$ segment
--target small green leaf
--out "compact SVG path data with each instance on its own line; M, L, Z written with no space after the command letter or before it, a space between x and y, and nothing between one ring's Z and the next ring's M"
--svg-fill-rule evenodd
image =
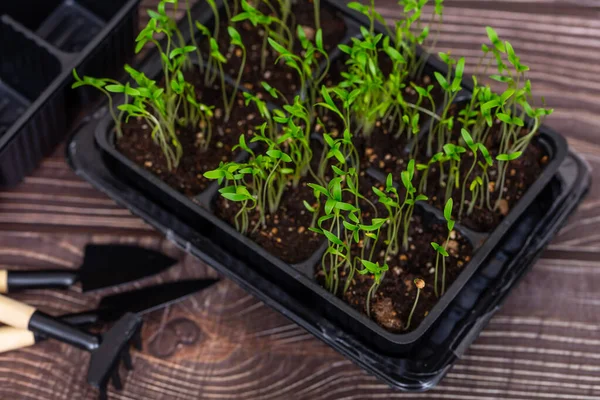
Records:
M445 90L447 90L449 86L447 81L445 77L440 73L438 71L434 71L434 75L442 88Z
M493 74L494 75L490 75L490 79L500 82L505 83L511 82L513 80L510 77L501 75Z
M489 166L492 166L493 164L493 160L489 153L489 152L485 146L481 143L478 143L478 148L480 151L486 162Z
M462 128L461 130L461 134L463 139L469 148L470 148L474 151L476 151L475 143L474 142L471 135L469 133L466 129Z
M497 113L496 116L499 120L507 124L511 124L512 122L512 121L511 117L507 114L501 113Z
M410 175L408 171L402 171L401 174L401 180L405 188L408 189L412 187L412 184L410 179Z
M266 154L275 159L280 159L282 156L282 151L275 149L271 149L266 152Z
M343 224L346 229L353 232L359 229L357 225L350 224L349 222L345 221L343 221Z
M334 165L331 166L331 167L333 171L334 171L336 175L340 176L344 176L346 173L342 170L336 166Z
M518 158L522 155L522 152L521 151L517 151L509 154L499 154L496 158L497 160L502 161L512 161Z
M318 29L315 36L315 43L316 45L319 50L324 51L323 36L323 34L322 29Z
M208 179L218 179L223 178L225 177L225 173L223 170L219 169L216 170L208 171L202 175Z
M447 227L449 232L450 232L454 229L455 223L455 221L454 220L450 220L448 221L447 222Z
M243 194L235 193L221 193L221 196L231 201L238 202L242 201L247 200L249 199L247 195Z
M490 100L482 105L481 107L482 111L486 111L495 107L498 107L500 104L498 100Z
M343 243L337 236L330 232L326 230L323 230L323 233L330 242L340 246L344 244Z
M451 198L449 198L445 205L444 210L444 216L447 221L451 220L452 218L453 203L453 199Z
M231 39L232 44L239 46L243 46L242 38L241 37L239 33L234 27L230 26L228 26L228 33Z
M307 210L313 213L316 212L316 208L311 205L305 200L303 200L303 204Z
M329 197L329 193L326 188L317 184L312 183L308 183L308 186L313 189L314 192L316 193L320 193L326 196L327 197Z
M121 85L114 84L110 85L105 86L105 89L110 92L117 93L124 93L125 91L125 86Z
M342 201L342 193L341 182L341 178L337 177L337 178L332 179L329 184L329 188L333 199L337 201Z
M464 57L460 58L458 62L456 67L454 80L453 80L451 88L453 92L456 92L460 90L464 71L465 64L465 60Z
M289 51L284 47L280 44L271 38L269 36L268 41L271 46L276 51L281 55L284 55L289 54Z
M512 118L512 124L517 125L515 126L523 127L524 125L524 121L520 118L516 116Z
M345 211L349 211L351 212L356 211L356 207L350 204L339 201L335 204L334 208Z
M370 261L361 259L360 261L367 270L372 273L375 273L379 272L380 268L381 267L377 264L379 263L374 263Z
M393 177L391 173L387 175L386 182L386 188L393 188Z
M496 48L496 49L502 53L505 53L506 51L504 44L499 38L497 32L492 28L488 26L486 29L489 38L491 42Z

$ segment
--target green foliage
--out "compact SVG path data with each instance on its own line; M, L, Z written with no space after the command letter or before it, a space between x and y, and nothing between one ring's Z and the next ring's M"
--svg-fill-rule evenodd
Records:
M103 93L107 97L108 101L108 110L112 117L115 123L115 129L119 137L122 136L122 131L120 122L121 118L119 115L119 117L115 114L114 105L113 101L112 96L109 91L105 89L106 86L113 85L119 85L120 82L110 79L92 78L94 77L85 76L81 79L75 69L73 69L72 74L73 74L74 82L72 85L73 89L85 86L90 86L95 88Z
M430 243L436 254L436 259L434 281L434 294L438 297L444 294L446 282L446 258L449 257L448 248L448 243L455 225L455 222L452 218L452 213L454 205L451 197L446 203L444 209L444 217L446 221L448 232L447 238L442 245L435 242ZM442 261L442 267L441 282L439 282L439 272L440 258ZM438 287L442 287L439 290Z
M238 0L224 4L228 25L223 24L216 0L206 0L214 15L213 29L192 20L188 0L184 1L192 41L187 45L166 8L169 3L177 12L178 0L162 0L136 39L136 52L150 44L158 51L164 72L154 80L128 65L125 69L132 81L124 84L108 79L80 78L74 70L75 86L93 86L109 97L109 109L116 123L117 134L121 135L121 123L133 118L141 119L163 152L170 170L177 167L183 154L178 137L182 128L193 129L203 150L210 148L214 120L213 110L200 102L194 86L186 80L195 53L206 87L221 87L225 123L229 121L241 90L245 105L256 107L262 121L251 136L241 135L234 149L244 153L241 161L220 163L219 167L204 173L204 177L220 182L219 194L235 208L234 225L244 235L266 227L268 216L278 213L285 191L305 184L314 192L314 202L303 200L303 206L313 219L310 228L328 244L320 264L327 290L342 297L352 285L355 274L367 275L373 280L364 306L370 315L371 302L397 255L409 251L409 235L416 203L424 200L432 172L445 192L437 195L445 202L443 214L448 234L443 243L430 243L436 255L434 290L438 298L446 291L446 264L450 239L454 234L455 223L478 208L498 209L510 163L517 163L551 109L533 107L531 84L525 75L529 68L523 64L510 43L501 39L496 31L487 27L488 42L481 47L484 54L478 67L485 66L485 73L501 90L496 92L473 77L473 96L457 106L467 68L464 58L454 58L448 53L437 54L449 72L432 71L427 81L422 75L427 54L418 48L437 41L443 9L443 0L398 0L405 16L390 27L375 9L375 1L347 3L349 8L366 16L368 22L349 43L338 46L346 61L337 84L326 82L329 72L329 56L324 46L319 0L314 0L315 26L314 37L307 36L310 30L295 23L291 0L264 1ZM266 55L277 54L276 67L284 65L296 72L300 82L300 94L291 100L266 82L260 82L263 90L259 95L241 87L248 56L241 33L233 27L243 21L264 32L259 51L261 73L266 72ZM389 174L383 185L373 187L370 194L360 192L364 161L357 148L358 138L369 147L376 129L411 147L405 170L397 176ZM405 327L408 331L425 282L416 278L417 293ZM231 54L239 57L240 67L229 80L225 71ZM323 140L319 160L314 159L315 133ZM123 103L113 108L113 93L125 98ZM207 43L205 55L198 49L197 36ZM270 104L262 93L279 100L280 108ZM432 5L430 16L424 15L428 5ZM491 75L486 69L496 67Z
M160 146L170 170L177 167L182 156L183 152L177 133L177 127L186 127L201 128L203 132L202 148L207 148L210 143L212 131L212 109L198 102L194 86L186 82L183 72L184 68L191 64L190 54L196 51L196 47L185 45L175 22L166 14L166 3L172 3L176 9L178 2L174 0L164 0L159 3L157 11L149 11L150 20L136 39L136 52L140 51L147 44L152 44L159 53L163 69L163 74L166 84L162 87L154 80L149 78L143 73L129 66L125 66L125 70L135 85L125 84L110 80L85 77L81 80L74 70L75 83L73 87L88 85L96 87L108 96L110 100L109 106L119 133L121 123L133 117L143 119L150 129L151 135L156 144ZM124 95L124 103L117 107L120 112L118 117L114 114L111 93ZM163 45L155 38L162 34L165 38Z
M360 261L364 267L364 269L358 271L358 273L363 275L367 274L371 274L374 279L373 283L367 295L367 299L365 304L367 315L371 316L370 315L370 305L373 293L375 292L381 283L381 281L385 275L385 272L389 270L388 264L379 265L379 263L374 263L367 260L360 260Z
M249 160L245 162L233 162L223 163L215 170L206 172L204 176L209 179L218 180L224 187L220 189L221 195L228 200L240 203L240 209L235 218L237 229L243 233L247 233L249 228L249 216L251 211L256 210L259 216L258 223L253 227L253 231L266 226L266 215L275 213L279 207L280 202L291 176L295 174L297 166L285 147L266 136L266 123L258 128L251 142L260 142L268 149L263 153L257 154L247 144L244 135L240 136L237 147L249 153Z
M448 72L446 76L436 71L434 75L444 94L443 105L443 110L437 119L437 123L431 125L428 133L427 142L427 155L432 155L434 140L437 140L437 152L442 152L444 149L444 145L451 142L451 138L455 122L455 118L450 111L453 103L462 88L462 82L465 65L465 58L460 58L457 62L452 58L449 53L438 53L439 57L448 66Z
M416 289L417 287L417 294L416 294L414 303L408 318L407 323L404 329L407 330L410 328L410 323L411 325L412 318L417 306L421 290L425 287L425 282L421 279L414 279L413 284L414 282Z
M300 88L305 107L309 110L309 114L311 122L314 114L313 108L317 100L317 94L323 80L329 71L329 57L323 46L323 34L320 29L316 31L314 44L307 38L305 32L299 24L297 27L297 35L302 47L301 55L297 55L293 52L269 36L268 40L269 44L279 56L276 61L283 60L285 64L296 72L300 79ZM320 72L320 60L325 60L325 68Z
M249 21L254 27L258 27L264 30L263 41L261 49L261 71L265 72L266 66L266 52L268 41L271 40L281 46L289 52L292 51L294 44L294 35L287 25L287 21L291 13L291 0L278 0L279 10L277 10L269 3L270 8L275 13L268 15L264 14L257 8L252 5L246 0L241 0L242 11L231 18L231 22L236 22Z
M405 193L403 199L394 185L392 173L387 176L385 191L381 191L376 187L371 188L378 198L380 203L384 205L388 213L387 246L384 257L386 260L389 255L393 256L397 255L400 249L399 236L400 229L403 231L402 240L402 247L404 251L408 251L408 236L410 225L414 210L414 207L417 201L423 201L428 200L426 196L422 194L417 195L417 189L412 183L415 173L415 160L410 160L406 170L401 173L401 180Z
M490 75L490 78L504 85L506 89L500 94L493 93L489 87L477 87L477 100L480 110L480 115L475 120L473 129L474 135L481 136L481 142L484 143L493 127L493 122L497 120L501 122L501 141L497 158L499 171L495 184L498 195L494 208L497 208L503 195L507 169L510 162L519 158L525 150L537 132L543 118L551 114L554 110L543 108L536 108L531 105L532 99L531 82L525 77L529 67L522 64L513 47L508 41L502 41L494 29L487 27L488 38L491 44L482 46L483 56L480 65L489 57L488 67L494 61L496 65L497 73ZM531 119L532 123L528 125L528 132L524 132L526 116Z
M477 201L479 195L484 184L484 179L489 180L486 169L494 163L487 149L483 143L476 143L466 129L462 128L461 135L463 140L471 152L473 159L471 166L466 174L462 183L460 207L459 206L458 219L462 218L465 205L466 191L468 186L471 193L470 205L466 213L471 214ZM471 180L473 173L478 165L479 165L482 172L482 176L477 176ZM479 153L483 157L484 163L479 162Z

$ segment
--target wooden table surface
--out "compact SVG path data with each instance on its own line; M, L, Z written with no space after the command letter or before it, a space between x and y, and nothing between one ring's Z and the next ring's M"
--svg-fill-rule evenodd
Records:
M593 187L589 196L522 283L513 291L504 307L437 388L425 394L408 394L394 391L226 279L183 302L148 316L143 332L144 352L134 352L135 371L129 374L123 392L110 391L110 399L309 399L313 400L354 399L566 399L583 400L600 399L600 187ZM600 172L600 0L448 0L440 49L452 49L454 55L464 55L472 67L485 36L484 26L490 24L522 54L522 61L533 69L531 76L536 90L557 110L547 123L568 137L570 146L584 156L594 170ZM64 148L60 148L17 188L0 192L0 267L16 269L49 268L76 268L82 260L82 248L89 242L135 243L162 251L180 259L179 264L153 281L217 275L211 268L183 253L145 224L79 178L69 169L64 159ZM29 348L0 355L0 399L94 399L96 392L88 387L84 378L88 354L52 340ZM71 291L38 291L14 296L50 313L59 314L95 307L98 298ZM384 15L392 20L399 10L392 0L376 1Z

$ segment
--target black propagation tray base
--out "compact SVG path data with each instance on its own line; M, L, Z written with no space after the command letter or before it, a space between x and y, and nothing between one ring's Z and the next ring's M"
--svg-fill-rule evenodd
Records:
M261 273L268 274L270 279L295 297L303 299L306 303L319 304L323 315L369 343L390 354L405 355L419 347L425 333L431 329L445 309L462 290L466 282L488 259L494 255L501 240L505 237L515 221L528 212L527 209L555 174L568 152L565 138L545 126L541 126L534 142L544 148L549 159L542 173L530 187L493 232L486 234L471 231L458 222L455 228L474 248L473 256L444 294L431 309L423 321L411 331L398 333L390 332L318 284L314 278L314 268L324 251L324 246L304 263L293 265L284 262L268 252L246 236L242 235L229 224L219 218L210 205L217 196L216 185L192 198L183 195L119 152L113 139L112 128L114 123L108 115L96 127L96 143L120 177L127 180L148 196L183 220L198 227L198 233L211 238L213 243ZM337 2L326 0L321 6L332 7L347 24L347 37L341 42L346 43L359 33L356 27L365 23L360 16ZM159 56L151 54L140 66L140 70L150 77L159 77L162 67ZM418 203L416 209L424 218L425 224L443 221L442 212L429 205ZM195 18L209 27L212 20L212 10L200 7ZM447 74L447 67L433 56L426 60L428 68ZM380 171L370 167L367 172L376 179ZM463 97L468 96L470 88L468 82L464 82ZM333 63L341 54L334 51L330 58ZM190 31L182 25L182 32Z
M95 142L94 133L103 113L97 111L74 135L68 144L67 155L69 162L78 175L90 182L100 190L154 227L181 248L205 262L249 292L341 353L369 372L396 388L408 391L422 391L434 387L454 363L477 337L500 306L510 291L533 265L543 250L582 200L591 185L589 167L579 156L572 152L566 157L555 175L510 230L491 258L476 271L422 340L417 349L405 356L393 356L364 343L357 337L344 331L321 315L318 304L306 304L284 291L273 282L271 278L233 257L195 229L131 186L130 182L116 176L107 164L107 159Z

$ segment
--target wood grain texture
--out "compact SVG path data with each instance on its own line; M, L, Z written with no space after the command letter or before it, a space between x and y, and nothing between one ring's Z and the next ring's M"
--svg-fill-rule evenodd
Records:
M143 331L144 351L134 353L135 371L128 376L123 392L110 392L110 399L280 399L343 400L378 399L505 399L516 400L553 399L600 400L600 187L592 187L590 195L523 282L513 291L506 304L436 390L420 394L406 394L392 390L227 280L177 305L149 315ZM523 54L522 61L532 67L534 86L556 110L547 123L567 136L571 147L582 153L597 175L600 170L600 80L600 0L448 0L439 49L465 56L472 67L485 33L484 27L491 24ZM64 161L64 149L60 149L16 189L0 193L0 268L75 268L81 263L83 246L89 242L111 242L134 243L157 249L182 260L177 266L158 277L139 282L135 286L190 277L215 276L215 271L181 252L154 231L73 174ZM0 399L93 399L96 393L84 383L87 354L53 340L26 349L0 355ZM94 307L99 298L75 292L37 291L13 296L54 315ZM377 0L378 8L391 20L400 13L392 0Z

